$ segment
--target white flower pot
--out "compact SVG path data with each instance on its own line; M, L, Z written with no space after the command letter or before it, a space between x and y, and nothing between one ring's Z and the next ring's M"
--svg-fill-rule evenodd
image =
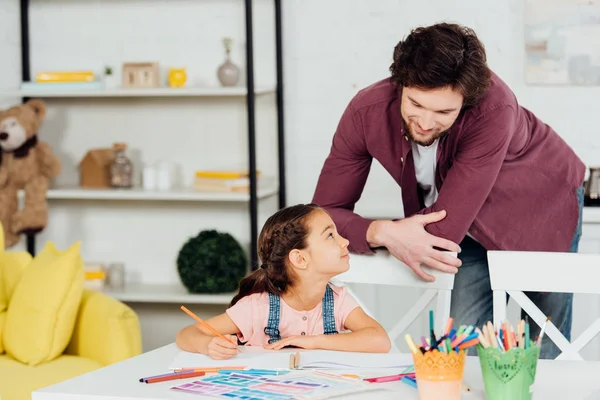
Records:
M113 89L118 87L118 83L116 77L113 75L105 75L103 79L103 81L105 89Z

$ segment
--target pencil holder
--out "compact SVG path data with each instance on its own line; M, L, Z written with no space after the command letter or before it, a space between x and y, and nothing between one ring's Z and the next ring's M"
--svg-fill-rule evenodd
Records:
M508 399L515 400L528 400L532 398L530 387L533 383L535 379L538 357L539 359L540 348L532 344L528 349L517 348L513 348L507 351L501 351L497 346L485 348L478 344L477 351L479 356L484 383L486 396L490 400Z
M453 400L461 398L466 350L462 350L458 353L454 351L448 353L435 350L423 353L419 352L413 354L415 373L417 383L418 395L420 400L429 400L440 399Z

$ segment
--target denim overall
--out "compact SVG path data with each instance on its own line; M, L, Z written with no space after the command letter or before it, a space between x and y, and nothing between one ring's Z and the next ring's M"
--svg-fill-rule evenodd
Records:
M274 343L282 339L279 331L280 313L280 297L269 292L269 313L267 325L264 331L269 337L269 344ZM334 300L333 291L329 285L326 288L322 303L322 308L324 332L326 335L338 333L335 326L334 307Z

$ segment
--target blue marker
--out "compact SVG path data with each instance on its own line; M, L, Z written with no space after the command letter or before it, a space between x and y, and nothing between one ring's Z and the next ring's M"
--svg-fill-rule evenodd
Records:
M401 378L401 382L403 382L411 386L416 389L417 387L417 385L416 380L414 380L408 377L405 376Z

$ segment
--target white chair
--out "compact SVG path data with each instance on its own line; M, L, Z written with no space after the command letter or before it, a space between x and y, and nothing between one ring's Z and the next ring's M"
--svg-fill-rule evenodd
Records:
M497 327L506 319L507 301L506 293L541 327L548 317L523 293L528 291L539 292L550 292L600 294L600 285L595 277L600 272L600 254L512 251L488 251L487 255L489 267L491 287L493 291L493 315L494 323ZM551 339L562 352L556 359L583 360L579 353L600 331L600 317L573 342L569 342L565 337L551 321L547 324L544 335L545 340Z
M395 341L407 329L428 306L437 294L437 300L436 309L434 313L436 327L444 327L450 315L451 292L454 284L454 275L442 272L423 266L424 270L435 277L435 282L426 282L420 279L408 266L385 251L378 250L375 255L364 255L350 254L350 270L335 277L333 280L344 283L351 283L385 285L404 287L422 288L426 290L410 309L388 332L390 338L396 350ZM346 284L345 286L368 315L375 316L354 293ZM448 253L455 256L457 253Z

